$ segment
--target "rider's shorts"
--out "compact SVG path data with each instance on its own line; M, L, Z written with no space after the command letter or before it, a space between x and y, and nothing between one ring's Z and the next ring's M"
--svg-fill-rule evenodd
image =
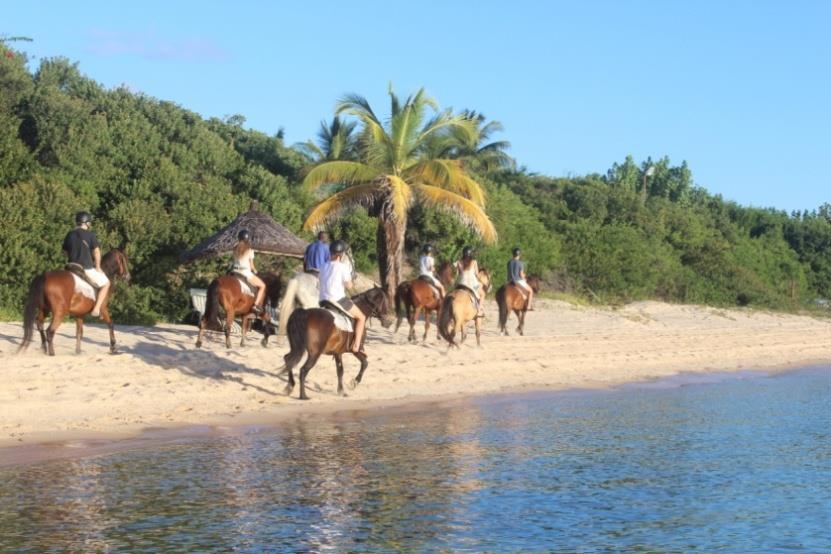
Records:
M96 287L100 288L106 285L110 282L106 275L102 272L94 268L89 269L85 269L84 272L88 279L96 285Z

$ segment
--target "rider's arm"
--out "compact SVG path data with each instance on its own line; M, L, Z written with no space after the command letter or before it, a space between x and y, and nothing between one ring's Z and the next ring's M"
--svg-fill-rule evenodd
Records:
M101 271L101 265L100 267L101 257L101 252L99 247L95 247L92 252L93 259L95 267L98 271Z
M254 249L250 250L248 254L249 258L249 262L252 273L256 273L257 272L254 264L254 254L253 250Z

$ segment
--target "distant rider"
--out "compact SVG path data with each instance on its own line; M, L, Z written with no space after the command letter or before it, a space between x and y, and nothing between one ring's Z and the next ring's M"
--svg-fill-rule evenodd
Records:
M247 229L241 229L238 234L238 241L234 247L233 252L234 261L232 271L243 275L249 282L253 286L257 289L253 310L255 314L261 314L263 310L264 300L266 292L266 285L256 274L256 269L254 263L254 250L251 243L251 234Z
M441 282L435 277L435 262L432 254L433 250L433 246L429 244L425 244L422 249L422 254L419 261L419 268L420 272L419 276L427 279L440 291L440 300L445 296L446 292Z
M477 301L477 317L484 317L484 306L485 292L478 277L479 270L477 262L475 258L473 248L467 245L463 250L462 258L456 264L456 269L458 273L458 284L459 284L471 290L475 293Z
M320 285L320 294L319 298L321 302L326 301L339 306L355 320L355 333L352 345L352 352L359 352L361 346L365 324L366 316L351 300L346 294L345 289L353 286L352 282L351 269L343 260L347 247L346 243L340 240L335 240L330 246L330 260L324 264L320 271L319 279Z
M69 263L80 265L83 269L86 276L98 289L95 304L90 314L94 317L100 317L100 312L110 287L110 281L101 269L101 250L95 233L90 230L92 219L91 213L83 211L75 215L76 227L65 236L62 248L68 259Z
M507 279L509 283L513 283L524 291L527 296L527 310L533 312L532 303L534 291L526 281L526 276L524 263L520 259L522 251L518 248L514 248L512 252L513 258L507 263Z
M328 242L328 235L325 231L318 232L317 240L307 246L304 255L304 272L318 275L323 267L330 260L330 250Z

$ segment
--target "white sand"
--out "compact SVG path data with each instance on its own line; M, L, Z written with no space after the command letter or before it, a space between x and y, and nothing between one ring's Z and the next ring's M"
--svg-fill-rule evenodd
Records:
M74 354L74 324L67 319L56 338L56 357L44 355L36 340L25 354L14 355L22 332L20 323L0 323L0 355L3 377L0 383L0 447L75 436L122 435L155 426L263 421L274 421L288 414L363 407L378 403L522 390L612 386L625 382L663 377L686 371L702 372L793 367L831 362L831 319L647 302L633 304L617 310L579 307L543 299L528 317L525 337L499 337L496 331L496 306L490 305L480 349L471 334L463 348L448 353L446 343L437 341L433 327L426 344L406 344L406 321L396 336L373 321L367 349L371 361L362 384L344 399L336 395L335 365L331 357L323 357L309 375L310 402L297 401L298 386L290 399L282 395L285 379L277 376L287 349L286 342L263 349L257 342L261 335L251 333L249 346L225 351L222 335L211 333L202 350L195 349L195 327L164 324L153 328L116 327L121 355L108 355L106 329L98 325L87 325L82 355ZM346 383L359 367L356 359L346 356ZM424 323L418 322L417 333L420 338Z

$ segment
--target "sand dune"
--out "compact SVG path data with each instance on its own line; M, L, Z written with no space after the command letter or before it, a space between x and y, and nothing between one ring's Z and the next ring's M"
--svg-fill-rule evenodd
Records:
M433 328L425 344L406 344L406 323L396 336L375 322L369 332L368 354L371 362L362 384L345 398L337 397L335 370L332 358L323 358L310 374L309 403L282 395L285 379L278 375L287 346L283 343L261 348L254 333L248 347L225 350L222 337L212 333L201 350L194 349L196 329L188 326L117 327L120 355L108 355L106 328L96 325L87 326L82 355L74 354L74 325L65 322L56 338L56 358L46 357L34 343L25 354L14 355L22 331L20 323L0 323L0 354L3 376L0 386L0 445L38 442L52 438L134 433L142 428L167 425L265 421L317 411L368 407L369 403L449 397L516 390L610 386L629 381L651 379L687 371L694 372L790 367L831 362L831 320L814 317L643 302L616 309L587 308L543 300L528 317L525 337L499 337L496 331L496 306L491 303L480 349L472 338L458 350L448 351L446 344L437 340ZM345 357L347 382L359 367L356 359ZM421 321L416 329L420 338L423 328Z

